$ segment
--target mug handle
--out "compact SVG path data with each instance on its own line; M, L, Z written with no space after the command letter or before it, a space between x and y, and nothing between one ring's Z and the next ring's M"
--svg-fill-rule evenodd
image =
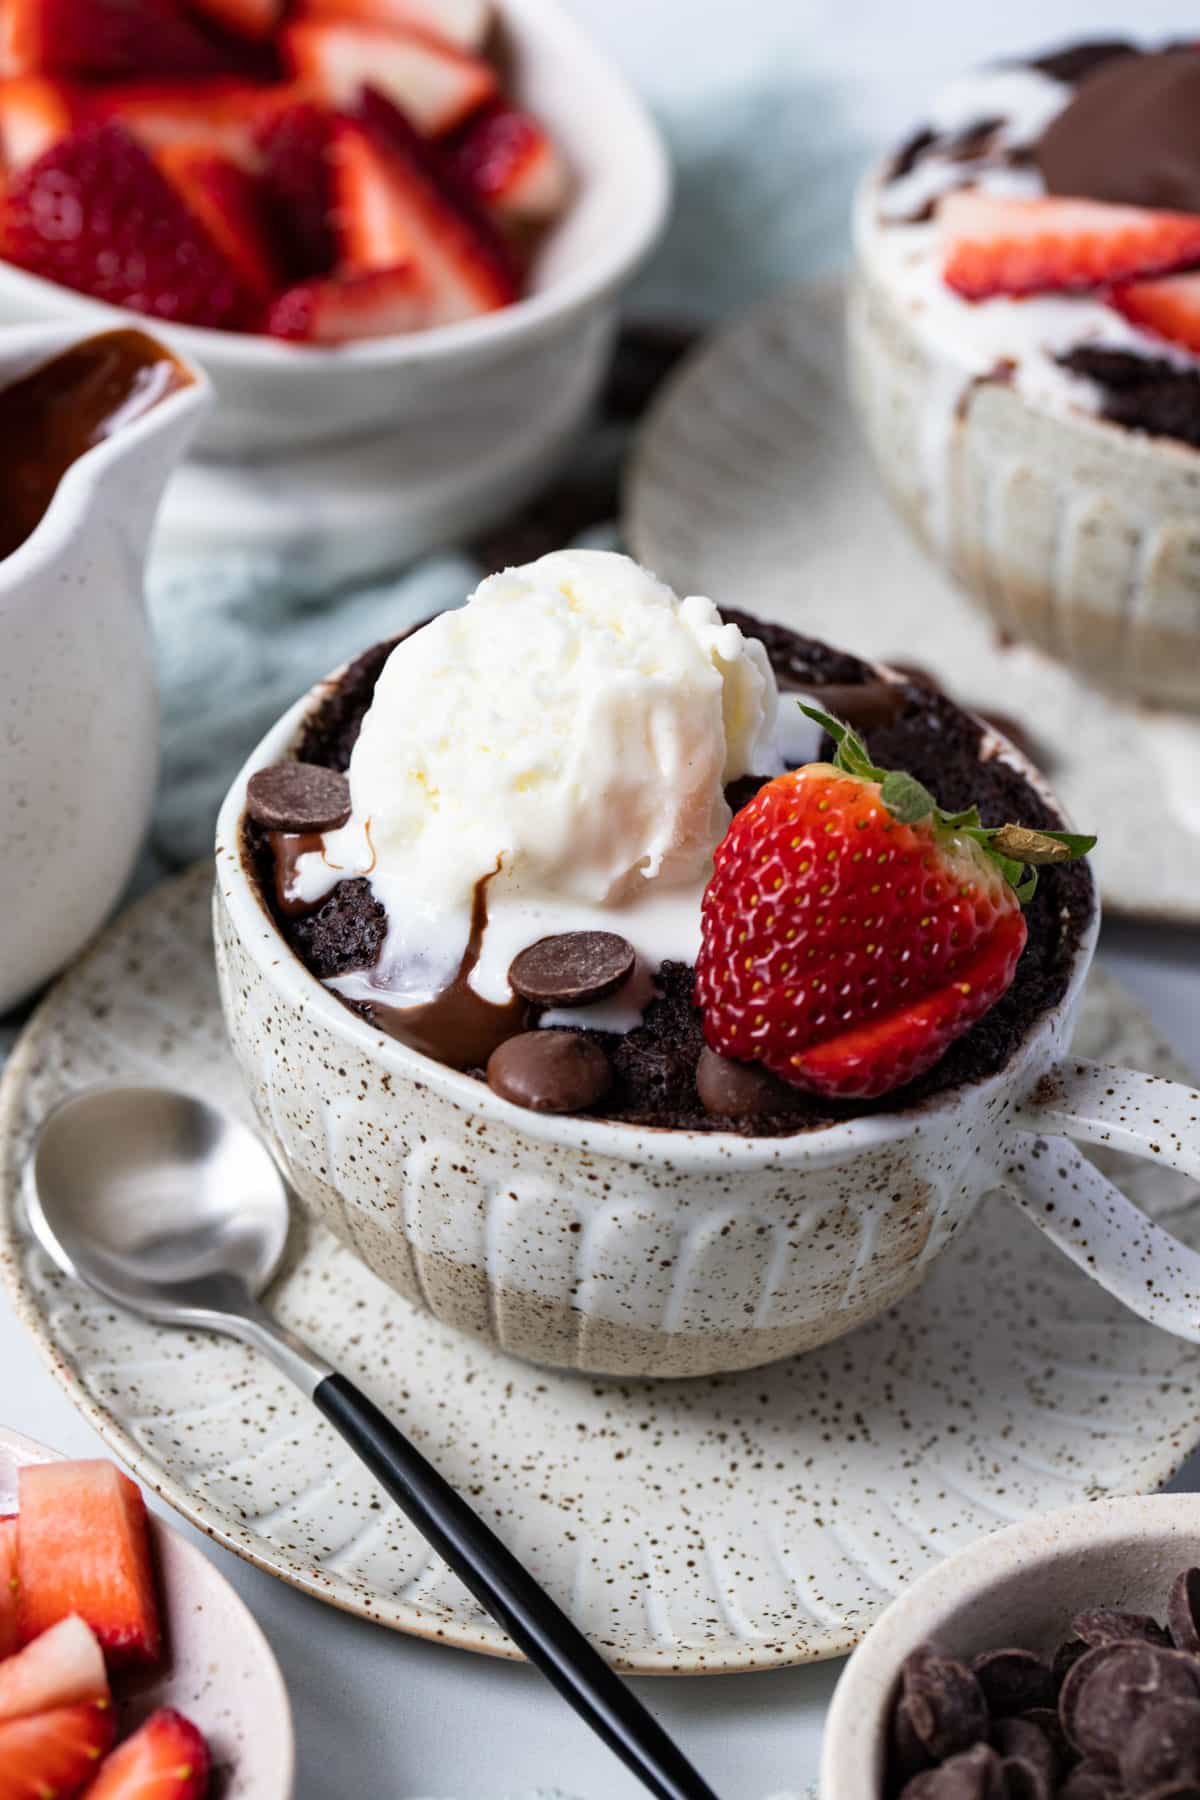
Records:
M1067 1139L1127 1153L1200 1180L1200 1091L1168 1079L1069 1057L1042 1076L1017 1109L1012 1121L1014 1135L999 1186L1061 1251L1117 1299L1148 1322L1185 1339L1200 1343L1200 1255L1153 1221Z

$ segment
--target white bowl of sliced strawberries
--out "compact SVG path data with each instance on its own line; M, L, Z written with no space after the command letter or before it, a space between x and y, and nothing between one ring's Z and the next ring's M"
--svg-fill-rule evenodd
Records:
M147 1512L139 1488L108 1460L66 1461L24 1437L0 1431L0 1800L73 1800L203 1800L219 1791L223 1800L288 1800L293 1788L293 1738L288 1697L270 1647L240 1599L199 1551Z
M218 402L201 450L226 454L292 449L370 434L421 434L426 484L493 460L498 481L541 432L551 455L583 416L603 371L619 290L655 241L665 219L670 183L663 144L638 99L553 0L5 0L2 0L0 0L0 323L60 317L110 323L114 308L147 314L175 347L210 374Z

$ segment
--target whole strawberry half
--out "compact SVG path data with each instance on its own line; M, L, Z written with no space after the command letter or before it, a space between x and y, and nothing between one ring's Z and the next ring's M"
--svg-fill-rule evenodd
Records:
M9 189L2 254L28 271L113 304L166 320L222 328L253 327L260 308L241 275L137 140L116 122L83 126L17 174Z
M1038 862L1059 862L1087 852L1095 839L1007 826L987 831L975 811L949 817L914 778L874 767L861 740L837 721L806 707L839 746L835 763L808 765L769 782L735 817L714 858L714 875L705 893L695 992L709 1046L730 1059L758 1062L787 1083L834 1099L870 1099L899 1088L929 1069L1010 987L1028 934L1021 903L1032 895Z

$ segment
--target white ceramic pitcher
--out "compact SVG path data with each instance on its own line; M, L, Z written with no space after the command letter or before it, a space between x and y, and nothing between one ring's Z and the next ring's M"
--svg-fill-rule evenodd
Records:
M28 994L65 962L104 920L126 881L148 823L158 769L158 707L149 633L143 602L143 569L149 537L167 477L185 452L209 399L205 377L187 368L192 380L71 463L36 531L0 563L0 849L6 878L0 945L0 1014ZM0 332L0 390L93 334L59 324ZM0 482L5 450L0 442Z

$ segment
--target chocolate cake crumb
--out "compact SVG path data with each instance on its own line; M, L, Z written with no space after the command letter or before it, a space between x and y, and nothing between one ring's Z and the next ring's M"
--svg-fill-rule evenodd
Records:
M1126 40L1113 40L1086 41L1070 45L1030 60L1029 66L1054 79L1069 85L1077 85L1099 69L1118 57L1142 54L1137 46Z
M704 1044L701 1015L693 1003L694 972L688 964L665 963L658 973L658 995L647 1007L642 1024L626 1035L587 1031L612 1062L613 1086L599 1111L605 1117L651 1127L736 1131L748 1136L780 1136L924 1101L957 1085L984 1080L1004 1067L1037 1018L1060 1001L1067 987L1078 941L1093 916L1094 887L1086 862L1043 869L1038 891L1027 911L1029 938L1010 991L930 1071L906 1087L874 1101L839 1104L801 1093L785 1114L736 1119L714 1118L705 1111L696 1089L696 1070ZM986 825L1016 820L1033 827L1060 827L1062 820L1019 772L994 759L980 761L982 726L941 692L910 679L896 719L869 734L870 753L883 765L907 770L931 788L947 811L978 805ZM276 910L270 847L264 832L250 821L245 828L247 848L263 897L287 943L320 980L374 964L386 931L386 917L365 878L343 881L313 914L286 918ZM362 655L322 700L300 735L295 754L309 761L345 770L384 663L397 638ZM723 617L763 643L782 689L818 690L823 686L856 686L877 680L874 667L852 655L736 610L723 609ZM736 808L750 799L762 781L750 778L731 785L727 796Z
M1200 449L1200 370L1177 366L1169 361L1096 346L1082 345L1058 357L1059 364L1074 373L1098 383L1104 393L1102 416L1116 424L1151 435L1174 438Z

